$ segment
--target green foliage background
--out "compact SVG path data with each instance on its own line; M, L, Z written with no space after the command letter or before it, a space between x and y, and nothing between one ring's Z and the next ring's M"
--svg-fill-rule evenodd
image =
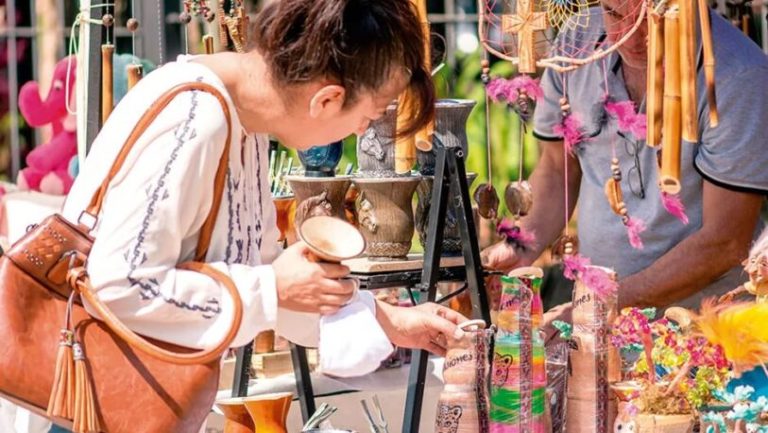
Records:
M487 182L486 149L485 98L484 87L480 79L480 51L459 57L454 71L447 67L442 68L435 77L435 84L439 98L469 99L478 101L467 122L467 132L469 147L468 159L466 163L468 171L478 173L478 177L473 186L473 190L480 184ZM491 124L492 161L493 183L500 196L509 181L518 179L520 155L519 143L520 119L503 104L492 103L490 110ZM524 140L524 177L528 176L538 160L538 149L530 129ZM350 163L356 167L356 136L352 135L344 140L344 153L338 169L343 170ZM499 61L492 64L491 69L492 76L510 78L516 71L509 62ZM299 162L295 152L289 151L294 157L294 161ZM502 203L502 212L507 212Z

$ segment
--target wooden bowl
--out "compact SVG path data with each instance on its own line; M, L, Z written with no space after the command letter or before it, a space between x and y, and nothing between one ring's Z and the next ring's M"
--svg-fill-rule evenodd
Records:
M309 249L318 259L328 262L339 262L359 256L365 250L366 244L361 232L352 225L338 218L326 216L317 216L305 220L301 225L298 232L300 239L306 243Z

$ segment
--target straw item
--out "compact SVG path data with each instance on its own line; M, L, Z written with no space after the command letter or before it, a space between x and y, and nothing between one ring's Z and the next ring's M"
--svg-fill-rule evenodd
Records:
M703 55L703 61L709 109L709 126L713 128L719 124L719 117L717 109L715 86L715 62L709 11L706 0L698 0L698 5L701 27L701 31Z
M680 84L682 119L682 138L688 142L693 143L698 142L698 116L697 103L696 80L695 17L696 0L678 0L679 10L679 20L680 68Z
M648 26L648 69L647 100L647 134L646 141L648 146L653 147L661 146L663 110L664 64L664 27L662 23L662 16L654 10L649 13Z

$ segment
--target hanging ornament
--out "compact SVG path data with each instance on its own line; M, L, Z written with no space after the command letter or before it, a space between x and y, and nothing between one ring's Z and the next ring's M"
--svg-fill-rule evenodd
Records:
M209 31L210 29L210 24L216 19L216 14L209 6L207 0L184 0L183 5L184 9L179 16L179 20L185 27L185 48L187 53L189 52L188 41L188 34L186 26L190 24L193 18L198 17L202 17L209 25ZM214 38L210 33L206 33L202 38L206 55L207 54L214 54Z
M642 250L644 246L639 235L646 229L645 224L642 220L630 217L625 203L623 199L623 195L620 184L622 177L618 159L614 157L611 162L611 168L612 176L606 183L604 189L605 194L611 208L614 213L621 217L622 222L626 228L630 244L634 248Z
M570 256L577 255L579 251L579 241L577 237L566 233L558 238L553 244L551 248L551 256L554 261L559 261L564 259L565 257Z
M560 100L562 119L561 123L553 127L553 132L559 136L563 137L564 147L569 154L573 154L578 147L580 143L582 143L586 137L583 131L582 122L579 114L570 112L570 106L567 97L563 96Z
M478 212L480 216L487 219L496 220L498 213L498 209L500 202L496 191L492 183L492 148L491 144L490 105L491 100L488 89L488 85L491 81L490 74L490 65L487 52L483 50L483 59L481 62L481 79L485 86L485 109L486 131L486 158L488 178L487 183L482 184L477 187L473 195L474 200L478 205Z
M113 59L115 47L112 41L111 35L113 35L114 17L111 13L106 13L102 18L102 23L106 30L106 41L101 47L102 59L102 124L106 122L112 111L114 103L113 90L113 83L114 79L113 70Z
M143 75L143 67L137 59L136 52L136 33L141 25L138 20L134 18L129 18L126 24L127 29L131 32L132 46L132 63L126 66L127 84L127 89L130 90L136 85ZM135 2L132 2L132 15L135 16Z

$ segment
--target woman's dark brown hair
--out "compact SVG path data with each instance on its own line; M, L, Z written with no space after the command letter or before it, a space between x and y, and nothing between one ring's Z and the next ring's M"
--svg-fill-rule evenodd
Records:
M434 112L435 95L430 73L424 67L424 40L420 22L410 0L276 0L265 6L254 23L253 41L257 50L265 57L275 81L283 85L298 84L321 78L333 80L345 88L347 103L353 102L363 91L375 91L387 82L395 68L404 68L411 73L409 87L413 91L415 104L414 116L401 133L412 134L429 122Z

